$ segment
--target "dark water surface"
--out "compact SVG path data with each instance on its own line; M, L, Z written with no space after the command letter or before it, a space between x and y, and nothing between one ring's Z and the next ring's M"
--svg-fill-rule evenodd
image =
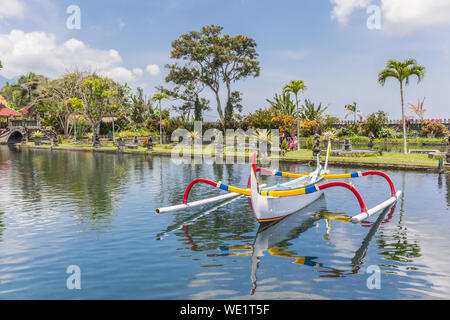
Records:
M398 189L404 189L404 194L394 208L383 212L358 225L330 219L329 213L343 213L351 215L358 213L358 203L347 190L330 189L314 204L258 234L258 225L245 198L239 198L229 203L156 216L154 208L181 203L185 186L193 179L201 177L238 186L245 186L249 171L249 164L207 165L174 165L169 158L39 150L13 150L0 145L0 299L411 299L450 298L450 235L449 228L450 176L427 173L388 171ZM383 201L389 196L387 183L378 177L368 177L351 181L360 190L369 208ZM81 272L81 290L69 290L67 267L77 265ZM195 187L190 199L198 199L218 194L217 189L205 185ZM375 267L380 269L380 289L368 289L375 273L367 273ZM312 169L303 165L281 165L281 169L302 172ZM275 177L263 177L266 183L278 181ZM337 174L346 169L332 168Z

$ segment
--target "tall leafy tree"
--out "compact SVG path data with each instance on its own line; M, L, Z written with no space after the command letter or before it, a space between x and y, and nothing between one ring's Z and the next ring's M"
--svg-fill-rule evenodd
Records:
M257 77L260 71L259 63L257 60L256 43L253 39L241 35L233 36L222 34L223 27L212 25L201 27L201 31L192 31L182 35L172 43L171 58L185 61L182 65L176 63L172 65L166 65L171 70L165 80L179 84L183 82L197 80L213 91L216 99L218 113L222 124L225 125L225 119L220 96L220 86L225 83L227 95L227 102L231 101L233 92L231 88L232 83L250 76Z
M241 103L242 101L241 93L238 91L233 91L231 95L231 96L227 102L225 110L225 121L230 121L234 119L240 119L241 117L240 112L242 112L243 107Z
M51 115L55 117L64 134L65 138L70 134L70 123L73 113L79 113L80 104L75 102L73 99L82 99L82 86L85 77L80 73L74 72L76 73L69 73L64 75L58 79L48 81L43 84L38 97L44 102L42 111L50 113Z
M418 64L415 59L408 59L404 61L399 61L390 59L388 60L384 69L379 72L378 77L378 82L383 86L388 78L393 78L399 81L400 89L402 113L403 131L403 135L404 153L407 154L406 127L406 120L404 108L404 85L409 85L409 78L416 75L418 83L421 82L424 77L425 73L425 67Z
M98 133L100 128L100 124L104 115L108 114L108 108L110 104L110 97L116 93L117 95L114 81L105 77L101 77L96 74L94 74L87 77L82 84L82 98L86 114L90 122L93 134L93 141Z
M162 87L157 88L168 96L168 99L173 100L180 101L183 103L180 105L175 105L172 107L176 112L180 114L182 118L186 121L190 121L192 113L194 121L201 121L203 118L203 112L209 110L210 110L209 101L207 99L200 97L200 94L205 88L204 84L197 80L191 81L184 81L171 90L166 89Z
M297 116L297 136L299 139L300 135L300 127L299 110L298 95L301 90L302 94L306 89L306 86L303 80L291 80L288 84L284 86L283 91L284 92L292 92L295 96L296 100ZM300 150L300 145L301 144L297 143L297 149Z
M132 122L137 124L142 125L149 119L152 114L152 107L151 100L144 96L143 88L138 87L136 94L131 94L130 97L131 101L130 106L130 117Z

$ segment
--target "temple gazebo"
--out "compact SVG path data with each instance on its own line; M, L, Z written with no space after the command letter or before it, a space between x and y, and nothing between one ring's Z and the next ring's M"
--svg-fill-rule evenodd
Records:
M26 119L28 111L27 109L22 109L20 113L8 107L5 99L0 94L0 142L11 144L19 143L29 138L32 132L39 130L43 132L49 139L53 139L56 134L52 131L41 128L39 114L35 120Z

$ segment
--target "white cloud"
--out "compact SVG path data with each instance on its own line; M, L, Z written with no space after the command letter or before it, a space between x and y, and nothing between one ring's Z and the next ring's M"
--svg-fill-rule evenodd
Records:
M142 76L143 74L143 70L140 68L135 68L132 70L134 74L138 76Z
M355 9L359 9L367 7L371 2L373 0L331 0L331 2L334 6L331 15L332 19L336 19L339 23L343 24L347 23L350 16Z
M446 24L450 24L450 0L434 0L430 1L416 0L382 0L382 6L383 16L386 22L393 27L400 27L403 29L411 30L419 28L427 27Z
M422 0L381 0L381 4L383 29L399 32L406 32L416 30L422 28L450 24L450 0L434 0L430 1ZM330 0L333 6L331 18L336 20L342 24L346 24L350 16L355 10L367 8L373 1L371 0ZM366 14L365 10L360 14ZM378 1L373 4L379 5Z
M161 72L159 66L155 64L150 64L146 66L146 70L150 75L155 76L159 75Z
M18 18L20 19L24 17L25 7L22 2L23 1L15 0L0 0L0 20L7 18Z
M76 69L84 71L97 72L110 77L117 81L130 83L136 81L138 77L142 75L143 71L136 67L132 72L122 65L122 59L119 53L115 49L103 50L89 47L81 41L73 38L62 43L58 43L54 35L35 31L28 33L21 30L13 30L8 34L0 34L0 56L4 68L0 70L0 74L8 78L12 78L30 71L48 76L54 78L68 71Z

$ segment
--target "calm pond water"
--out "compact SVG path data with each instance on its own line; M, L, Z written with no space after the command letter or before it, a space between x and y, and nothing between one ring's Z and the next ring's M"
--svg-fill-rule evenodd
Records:
M36 150L13 150L0 145L0 299L433 299L450 298L450 210L450 176L427 173L388 171L397 188L406 190L396 206L358 225L329 219L327 213L344 213L352 215L358 212L358 203L347 190L329 190L317 202L266 230L258 233L258 225L244 197L219 205L155 216L154 208L180 203L185 186L198 176L241 186L246 185L250 165L174 165L168 157L158 157ZM387 184L378 177L369 177L364 180L352 180L370 207L386 199L389 194ZM81 290L69 290L66 285L69 265L78 265L81 272ZM380 268L380 289L369 289L367 284L372 266ZM217 194L217 190L208 186L194 187L191 200ZM303 165L281 165L281 169L302 172L312 169ZM277 181L275 177L263 177L266 183ZM332 168L337 173L348 170Z

